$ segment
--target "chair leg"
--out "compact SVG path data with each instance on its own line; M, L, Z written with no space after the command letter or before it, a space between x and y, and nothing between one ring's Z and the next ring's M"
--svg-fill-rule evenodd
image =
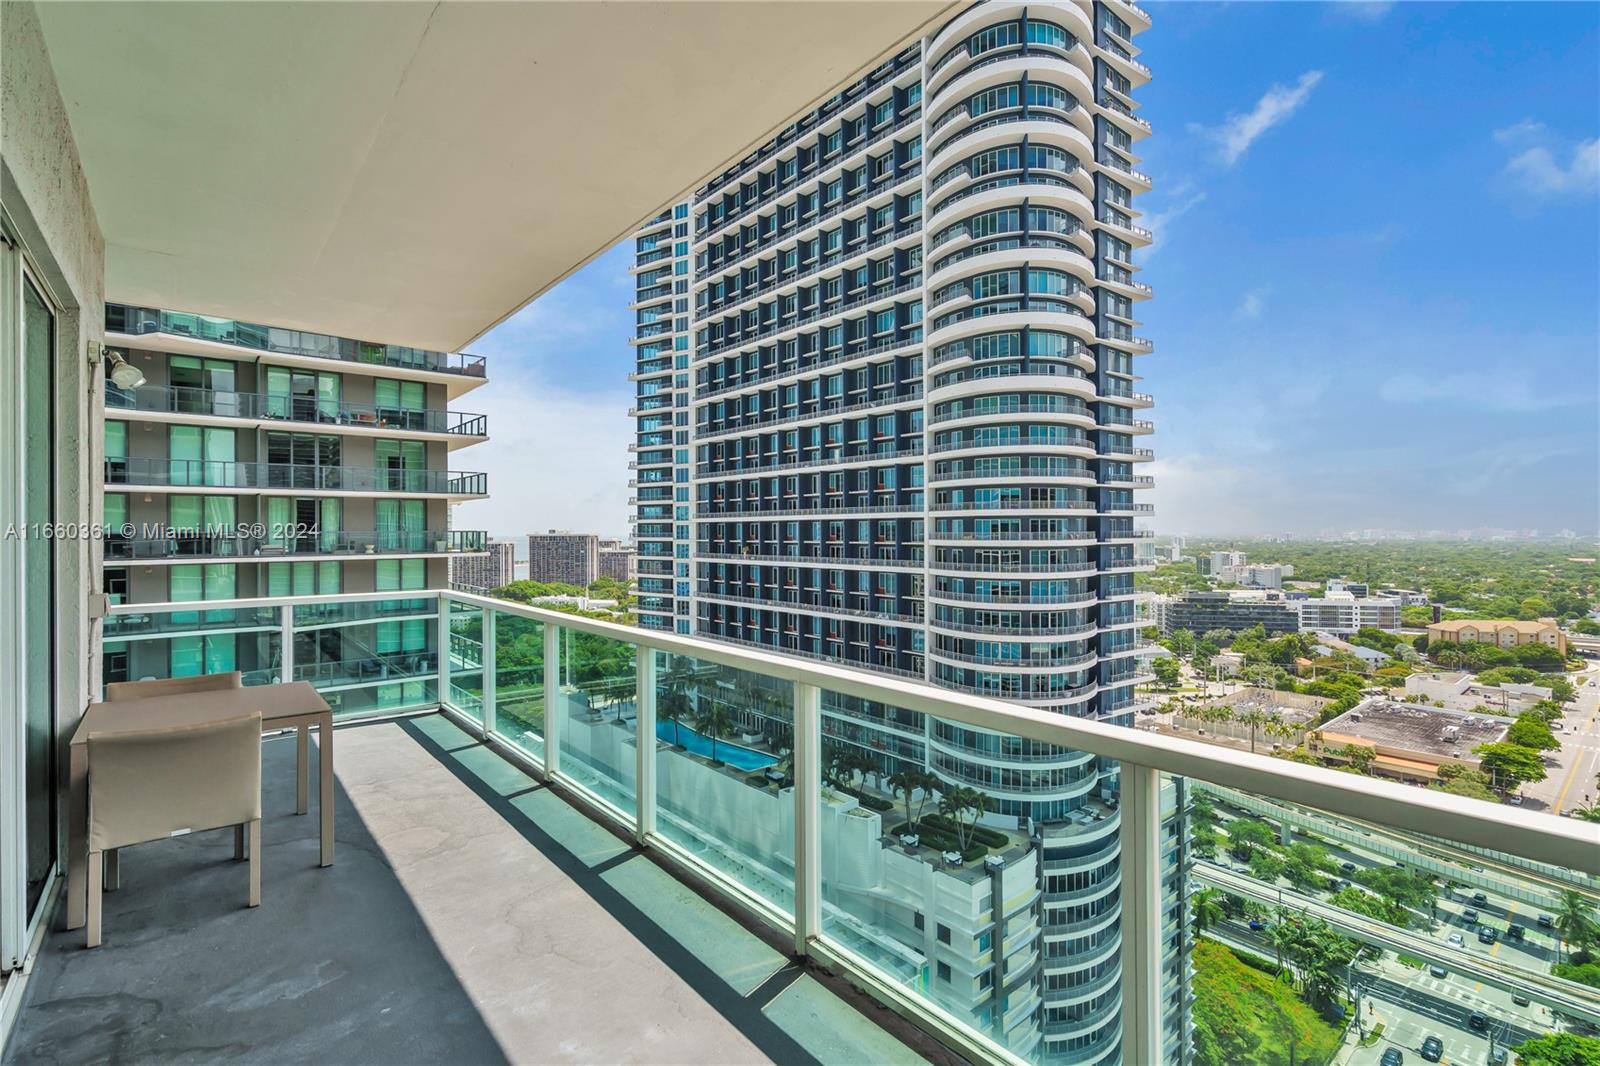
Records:
M245 845L245 824L239 824L234 826L234 861L240 861L246 858Z
M87 913L86 918L86 947L92 949L101 945L103 870L103 857L100 851L90 851L88 857Z
M248 822L249 832L249 898L248 907L256 907L260 905L261 887L261 848L260 844L261 820L258 818Z
M104 887L107 892L119 890L120 886L120 849L113 849L104 851L105 873Z

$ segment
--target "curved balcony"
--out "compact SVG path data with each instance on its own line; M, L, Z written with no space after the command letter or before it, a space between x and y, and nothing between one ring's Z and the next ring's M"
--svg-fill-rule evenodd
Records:
M205 422L215 420L256 422L263 429L283 423L314 425L321 428L385 435L423 434L448 439L454 447L488 438L487 416L450 410L397 408L360 403L177 386L143 386L128 391L106 383L105 402L108 413L115 411L118 417L144 413L181 416L186 420Z
M105 461L105 485L130 486L195 493L327 494L342 495L397 494L462 498L488 495L485 473L436 470L417 470L239 461L150 458L110 458Z
M259 532L215 534L194 530L141 530L136 525L135 532L153 532L161 535L147 536L108 535L104 543L105 562L180 562L211 559L245 559L264 562L308 556L339 556L376 557L478 553L486 551L486 531L453 529L410 531L332 531L302 536L274 536ZM253 528L247 522L238 528Z

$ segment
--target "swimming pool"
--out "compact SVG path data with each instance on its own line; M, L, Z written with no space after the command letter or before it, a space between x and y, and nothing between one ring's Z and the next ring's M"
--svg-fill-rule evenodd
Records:
M683 722L658 721L656 727L657 736L664 741L681 745L689 751L707 758L712 758L712 741ZM720 739L716 743L716 757L731 766L744 771L760 770L775 765L779 760L774 756L754 750Z

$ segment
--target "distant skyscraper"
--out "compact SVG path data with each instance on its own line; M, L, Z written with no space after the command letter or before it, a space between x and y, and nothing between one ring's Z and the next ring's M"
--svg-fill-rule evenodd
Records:
M1131 203L1151 182L1135 169L1135 143L1150 133L1132 93L1150 77L1131 39L1150 24L1142 9L1117 2L976 5L852 84L636 232L635 493L640 625L768 648L1021 702L1045 711L1131 725L1142 671L1133 579L1147 477L1134 472L1152 453L1135 442L1153 427L1134 415L1153 401L1135 388L1134 360L1152 345L1134 334L1134 304L1152 294L1134 275L1133 250L1151 241ZM974 785L989 795L989 817L1032 832L1041 857L1034 963L1013 958L979 981L978 1015L1020 1049L1087 1065L1118 1057L1118 779L1115 767L1076 751L1039 749L981 731L930 721L909 734L884 708L825 705L824 731L886 771L930 769L942 788ZM1185 1043L1182 994L1174 991L1171 1061ZM935 995L959 1001L966 978L933 977ZM1176 861L1166 882L1175 908L1182 906ZM1176 990L1185 961L1176 950L1169 979Z
M451 562L451 581L453 585L478 589L494 589L515 581L515 544L509 541L496 541L491 539L487 543L487 554L456 557Z
M528 579L540 582L557 582L586 586L594 581L598 575L598 552L599 538L597 534L551 530L545 534L528 534Z

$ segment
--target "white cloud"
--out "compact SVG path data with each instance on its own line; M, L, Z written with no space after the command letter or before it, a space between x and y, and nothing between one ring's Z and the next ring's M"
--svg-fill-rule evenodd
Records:
M1522 142L1542 134L1545 128L1543 124L1531 119L1525 119L1510 126L1494 131L1493 136L1496 141L1505 144L1513 144Z
M1190 124L1190 130L1218 142L1224 164L1231 166L1239 160L1256 140L1270 129L1286 121L1306 102L1311 92L1324 76L1321 70L1311 70L1302 75L1293 87L1275 84L1263 95L1252 110L1243 114L1233 114L1221 125L1213 127Z
M1590 139L1578 143L1570 152L1570 160L1564 167L1551 150L1542 146L1530 148L1510 160L1506 167L1506 174L1525 191L1542 196L1560 196L1570 194L1588 195L1600 191L1600 140Z
M1251 290L1245 293L1233 314L1233 318L1237 321L1254 321L1260 318L1265 309L1265 302L1267 295L1271 292L1270 286L1263 286Z
M1176 185L1168 195L1170 202L1168 208L1145 215L1142 223L1152 231L1152 240L1142 256L1146 262L1157 247L1163 243L1169 226L1180 217L1204 201L1208 195L1202 190L1196 190L1191 182L1185 181Z
M538 530L560 527L620 536L628 532L628 443L634 439L634 421L625 414L634 397L622 387L605 392L574 392L528 376L508 375L469 395L471 409L488 415L490 441L452 454L451 468L486 471L491 498L458 505L452 523L460 528L485 529L495 536L518 536Z
M1509 413L1527 413L1592 403L1592 398L1578 391L1556 389L1547 381L1537 386L1508 372L1469 371L1428 377L1410 372L1392 376L1380 384L1378 394L1380 399L1394 404L1448 404L1473 410Z

